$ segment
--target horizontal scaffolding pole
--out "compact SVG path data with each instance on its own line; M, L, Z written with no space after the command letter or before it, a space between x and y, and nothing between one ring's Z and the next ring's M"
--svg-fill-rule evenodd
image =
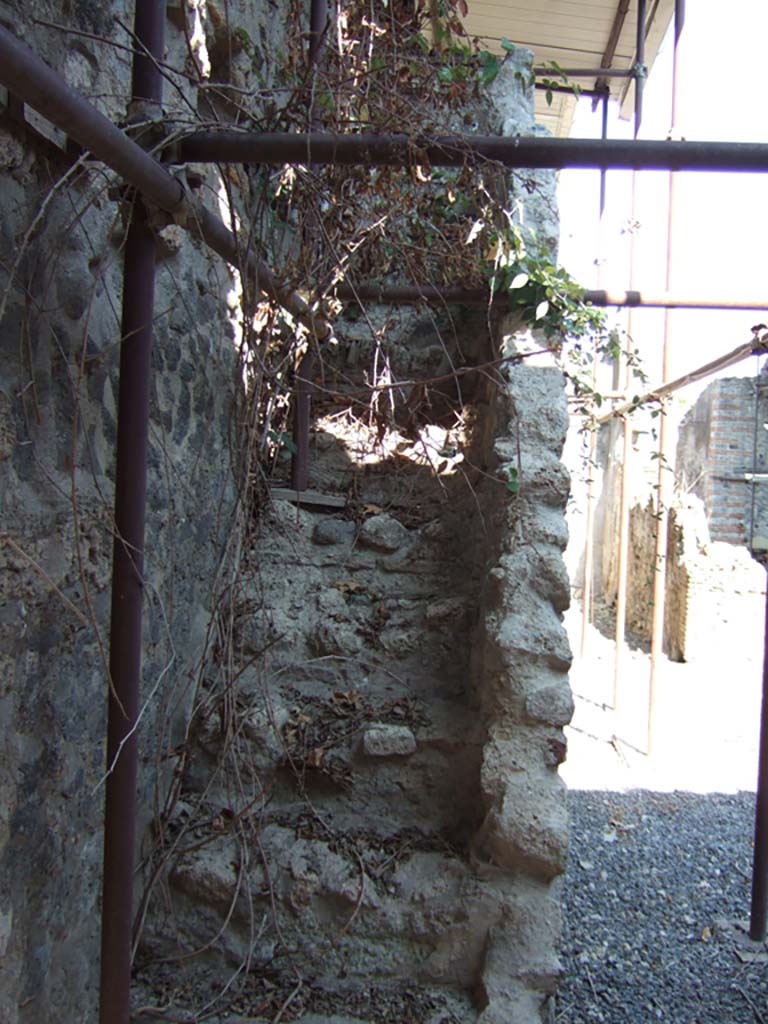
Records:
M489 287L466 288L461 286L438 286L363 285L357 286L343 284L334 288L334 294L342 301L358 300L386 304L413 304L426 303L436 305L456 304L470 306L487 306L491 300ZM640 290L610 291L600 290L584 290L581 297L583 302L600 307L626 307L768 311L768 298L717 299L708 297L682 296L666 292L644 292ZM501 306L506 300L506 293L499 293L493 301Z
M282 286L268 266L253 256L242 251L237 238L216 215L191 197L179 181L82 97L71 89L63 79L9 32L0 26L0 82L15 96L32 107L136 188L149 203L167 213L231 264L239 269L244 262L262 291L285 308L320 340L330 335L330 326L324 318L314 315L305 301L295 292Z
M768 354L768 331L720 357L674 380L647 392L633 401L627 402L596 420L601 425L608 422L612 419L633 411L646 403L660 399L675 392L683 387L701 380L733 365L752 355Z
M677 309L693 309L763 311L768 310L768 295L759 298L753 297L745 297L730 299L711 297L678 295L673 292L648 292L638 289L623 291L585 290L582 300L595 306L606 307L654 308Z
M184 191L181 185L141 148L82 97L71 89L62 78L8 31L0 26L0 82L16 97L29 105L100 160L106 163L128 182L136 186L150 203L172 214L183 206Z
M536 77L551 77L555 79L564 76L568 78L577 77L614 78L628 78L635 77L639 72L638 66L630 69L604 68L555 68L544 66L536 66L533 70Z
M608 94L608 87L586 88L577 87L576 92L573 86L568 86L564 84L557 85L547 80L547 82L535 82L535 89L539 91L545 91L549 93L566 94L572 97L583 97L597 99L604 99Z
M463 166L479 159L494 161L512 168L568 168L730 172L768 172L768 144L719 142L567 139L561 138L458 135L412 137L405 134L327 134L251 133L228 130L194 132L173 146L173 159L181 161L277 164L321 164L407 166L425 164L436 166Z

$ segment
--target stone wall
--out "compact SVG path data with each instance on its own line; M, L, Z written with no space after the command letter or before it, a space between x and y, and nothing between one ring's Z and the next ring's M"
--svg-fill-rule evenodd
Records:
M313 490L344 500L304 507L272 499L254 519L239 506L238 446L230 456L239 373L229 322L232 281L221 263L172 228L161 232L152 404L140 790L142 847L136 1003L201 1009L222 993L236 994L245 1019L372 1020L536 1024L546 1016L559 969L557 881L565 866L565 798L557 775L571 703L566 674L570 657L560 618L569 593L561 559L568 479L558 459L567 423L561 374L549 367L511 366L495 391L479 375L461 428L426 419L384 440L349 412L319 407L313 429ZM0 1019L14 1024L94 1019L97 997L104 717L123 219L103 171L89 164L72 172L69 155L5 115L0 123L3 252L19 255L0 269L0 432L2 736L0 791ZM121 3L52 3L0 6L12 28L114 120L124 119L129 77L126 53L109 45L127 16ZM167 62L181 68L194 57L245 90L266 76L286 23L268 6L229 0L230 25L212 2L169 5ZM509 61L499 86L498 128L532 131L531 105ZM476 363L508 344L501 326L453 314L454 335ZM168 108L214 110L183 77L169 93ZM411 314L402 314L399 341L428 337ZM534 221L551 237L553 202L546 193ZM31 20L33 15L77 30L68 34ZM344 360L361 345L340 333ZM242 27L252 49L236 45ZM198 29L190 52L185 30Z
M563 560L568 477L559 459L568 423L561 372L524 363L508 366L498 380L463 372L459 387L439 389L384 429L371 407L316 399L308 498L298 502L272 497L254 527L230 592L216 671L206 680L191 730L193 744L176 799L158 823L160 882L153 888L139 952L136 1003L168 1001L182 1014L236 991L239 1020L268 1020L284 1012L315 1024L452 1020L475 1024L536 1024L549 1018L559 970L559 879L564 869L567 839L565 795L557 770L566 753L563 729L573 710L566 676L571 656L560 617L570 597ZM429 314L368 308L365 317L337 322L337 355L325 354L326 380L364 381L376 332L386 325L384 357L395 380L445 373L444 363L467 370L493 356L541 348L509 326L458 310ZM504 125L530 126L530 102L511 69Z
M655 576L657 563L656 550L657 518L653 499L649 498L645 504L633 504L629 511L629 529L626 586L626 629L633 642L650 643L653 617ZM679 519L679 510L672 508L669 512L667 523L667 547L663 651L671 660L681 661L685 659L688 601L689 570L685 552L692 539L686 542ZM617 532L602 536L603 568L602 585L598 598L610 608L615 608L618 586L616 549L618 544L618 526Z
M558 976L559 910L554 883L564 870L567 835L565 797L556 769L566 754L563 728L573 712L566 674L571 658L560 617L570 597L562 557L568 477L558 459L567 424L562 375L556 370L519 365L507 370L503 391L475 408L473 455L456 462L444 428L423 427L419 438L393 437L387 449L353 416L321 415L313 429L312 504L273 501L259 525L248 560L253 569L239 579L230 670L223 688L212 681L193 727L196 745L185 784L164 828L191 852L169 858L169 887L153 907L142 944L137 1000L153 1003L168 982L161 963L204 949L174 993L194 992L199 1003L215 996L208 979L235 975L248 962L250 972L239 1001L246 1019L270 1019L303 981L291 1005L300 1020L403 1020L530 1024L544 1019ZM520 473L519 494L507 487L511 468Z
M705 594L722 588L717 575L723 571L738 575L741 589L753 587L750 574L732 554L721 552L721 544L749 546L751 535L756 552L768 547L768 488L761 476L768 466L768 439L761 425L768 417L763 374L757 379L735 378L712 381L680 423L675 462L675 493L671 500L668 524L663 651L673 660L684 660L702 640L699 630L700 611ZM658 465L641 443L642 428L649 425L638 419L629 475L630 519L627 583L627 632L639 642L650 641L653 610L656 520L654 490ZM595 561L598 599L611 608L616 605L622 425L612 420L601 429L596 472L599 481L595 531L596 543ZM760 405L756 410L756 385L760 388ZM755 416L760 427L755 435Z
M755 435L755 381L748 378L731 378L713 381L702 394L681 423L677 451L676 470L679 488L700 498L703 503L712 540L735 544L749 544L753 501L753 486L746 474L764 469L766 444L760 419L757 439ZM764 496L765 483L755 485L755 503L768 508L768 495ZM756 441L758 445L758 466L754 467Z
M95 1020L97 1001L105 714L118 362L119 356L123 214L113 199L111 179L96 164L72 169L72 158L6 113L0 119L0 193L3 260L0 269L0 588L3 610L0 620L0 959L0 1019L8 1024ZM167 755L183 738L193 690L207 641L219 565L233 522L235 492L230 455L230 430L237 369L225 299L231 279L220 261L172 230L161 247L157 281L148 494L144 653L143 657L139 832L146 843L148 822L162 803ZM124 120L130 80L130 62L108 42L123 37L115 18L131 21L123 3L41 3L0 7L7 25L111 117ZM183 65L187 52L183 33L168 22L168 58ZM34 16L72 28L70 35L32 21Z

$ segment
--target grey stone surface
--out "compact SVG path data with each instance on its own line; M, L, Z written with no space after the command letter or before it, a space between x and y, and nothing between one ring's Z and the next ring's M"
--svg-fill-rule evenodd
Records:
M315 527L312 537L315 544L327 546L352 544L357 531L356 523L347 520L334 518L321 520Z
M549 779L534 780L522 773L511 778L503 796L501 806L489 812L479 837L479 846L495 865L511 870L526 868L534 877L550 880L565 871L567 842L567 815L564 797L557 798Z
M462 598L446 597L430 603L425 610L425 617L428 625L435 627L455 625L459 621L467 614L467 608Z
M107 648L122 260L117 207L107 194L103 172L90 162L74 184L58 180L66 164L44 142L10 133L0 128L0 197L3 249L12 255L0 274L4 313L0 329L0 604L8 610L0 618L0 941L3 951L0 1019L5 1024L95 1020L98 994L106 680L103 660ZM142 700L147 702L141 723L138 839L145 845L157 800L161 805L170 775L167 752L182 740L213 606L212 591L235 495L229 453L234 352L222 344L226 305L219 294L205 310L196 304L200 280L228 279L220 264L188 241L158 270L152 375ZM121 3L17 4L14 31L111 119L124 119L130 70L124 55L96 37L112 38L115 14L130 23L133 11ZM92 35L73 35L33 22L33 14Z
M396 552L408 542L408 532L398 520L387 514L379 514L368 518L361 526L359 540L362 545L384 552Z
M375 724L366 729L363 735L363 752L370 757L384 758L410 755L416 751L417 747L416 739L411 729L404 726L381 724Z
M574 712L574 702L572 693L568 685L559 684L551 686L545 686L529 695L526 699L525 707L527 715L532 719L561 727L566 725L570 722Z
M313 649L319 656L354 656L361 649L362 639L358 634L356 624L353 620L350 608L341 593L335 589L330 589L321 593L317 598L318 618L313 630Z

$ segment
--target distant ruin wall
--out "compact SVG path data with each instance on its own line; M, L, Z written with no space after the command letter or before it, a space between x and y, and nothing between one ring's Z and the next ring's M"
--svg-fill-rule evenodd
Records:
M681 424L677 449L676 472L679 491L692 493L702 500L712 540L736 544L750 544L753 500L760 520L766 518L763 509L768 507L768 480L752 483L747 474L764 471L766 464L766 433L760 413L766 409L765 399L761 397L761 410L756 409L756 382L748 377L715 380L702 394ZM757 444L757 462L755 466L755 448Z
M635 640L650 642L654 607L654 590L657 560L656 555L657 518L653 502L650 498L646 505L634 504L630 510L627 572L626 583L626 631ZM688 572L684 556L683 534L675 509L671 509L668 520L663 651L672 660L685 660L685 641L688 612ZM599 595L601 600L611 608L615 607L618 586L617 563L615 555L618 545L618 533L603 534L602 543L605 570Z
M723 587L718 575L726 564L741 580L743 567L718 549L723 544L754 547L758 552L768 549L768 476L768 433L762 425L768 421L768 394L763 373L757 380L746 378L720 379L710 384L681 422L675 460L675 493L669 502L663 651L674 660L684 660L702 639L697 630L704 596ZM656 562L656 504L654 493L658 463L634 441L628 483L631 498L627 584L627 632L638 640L650 642ZM613 420L601 429L597 472L600 483L597 515L595 561L598 599L614 608L618 588L617 570L622 447L622 425ZM752 587L749 571L744 569L744 586Z

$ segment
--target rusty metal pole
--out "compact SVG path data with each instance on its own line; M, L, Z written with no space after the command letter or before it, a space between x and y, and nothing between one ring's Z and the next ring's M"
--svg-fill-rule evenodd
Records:
M629 417L625 416L622 422L622 435L623 439L621 473L619 512L619 534L617 568L617 590L615 622L614 678L613 685L613 708L618 711L620 704L622 656L626 633L626 622L630 520L629 509L629 486L628 482L631 453L631 425Z
M602 167L600 175L600 187L599 210L600 221L599 228L598 265L597 283L600 288L602 273L602 262L604 255L604 217L607 193L607 169ZM610 92L607 84L601 99L601 139L605 140L608 136L608 119Z
M637 140L642 121L644 88L647 71L645 64L646 12L646 0L638 0L636 31L636 57L634 69L635 97L634 126L634 135Z
M754 941L762 942L766 937L768 918L768 587L766 587L766 605L761 717L760 728L758 772L756 801L750 924L749 936Z
M179 223L194 236L199 238L231 265L250 274L264 293L278 302L321 341L330 335L331 327L322 315L314 314L299 294L281 285L272 270L251 252L243 252L237 238L216 215L192 198L176 178L81 96L72 90L62 78L8 31L0 25L0 82L16 97L31 106L137 189L152 204L177 218Z
M305 376L308 371L310 356L308 352L301 360L297 372L296 389L294 395L294 408L292 436L295 448L291 463L291 488L297 492L306 490L308 484L309 468L309 437L311 413L311 398L310 387Z
M585 543L583 561L582 602L582 614L579 653L583 659L586 650L588 631L592 616L594 561L594 526L596 451L597 432L599 428L596 424L590 432L588 456L588 470L585 527Z
M592 617L594 558L595 479L598 425L594 424L589 437L587 490L585 524L585 542L583 558L582 597L582 610L579 654L582 659L585 655L589 625ZM599 215L597 251L597 283L599 288L601 283L604 247L604 218L606 202L606 169L600 170ZM601 138L606 140L608 132L608 107L609 91L607 85L602 97L601 112ZM593 390L596 390L597 360L593 365Z
M668 501L668 455L667 400L662 400L660 404L656 517L656 538L655 551L648 707L647 754L652 755L656 741L658 666L663 654L669 520ZM684 0L676 0L675 7L673 62L672 71L672 104L670 138L679 133L679 108L680 44L685 15ZM669 176L669 188L665 287L668 292L671 288L673 278L676 226L677 191L678 177L672 171ZM662 360L662 385L669 381L669 356L671 340L671 312L668 308L665 312Z
M294 164L319 164L408 167L427 163L433 166L474 166L481 161L493 161L512 168L591 168L751 173L768 171L768 144L760 143L647 140L610 140L479 135L411 136L407 134L255 133L232 130L207 130L190 134L168 149L176 161L254 163L267 165Z
M630 521L629 500L629 479L631 452L631 424L629 416L625 416L622 421L622 457L620 474L619 527L617 563L614 648L613 709L618 712L620 705L622 660L626 629ZM646 5L645 0L638 1L636 36L634 141L637 142L642 122L643 97L645 80L645 35ZM637 207L636 170L632 179L632 232L630 240L630 289L634 289L636 243ZM625 392L629 391L631 380L631 362L633 354L632 328L633 314L631 308L627 320L627 343L625 353Z
M133 914L133 888L138 755L137 735L142 645L143 562L145 521L152 331L154 307L155 239L146 222L144 208L137 198L131 216L124 257L115 501L115 516L110 637L110 682L108 700L107 761L104 831L100 1001L99 1024L128 1024L130 1016L130 993ZM152 58L163 59L165 0L138 0L133 28L138 46L147 48L134 54L132 78L132 101L160 105L162 101L162 78Z
M368 301L383 304L456 304L485 307L492 303L501 306L509 301L509 295L492 295L487 285L472 288L457 286L357 284L353 285L341 283L333 287L333 294L342 301ZM707 309L725 309L766 312L768 305L765 297L719 298L715 295L692 295L631 289L620 291L611 291L604 289L584 289L579 296L583 302L600 307Z
M310 21L308 55L308 62L311 68L316 67L320 60L324 49L328 23L328 5L327 0L312 0L310 10ZM314 129L321 125L312 123L314 119L311 113L310 121Z
M632 456L631 437L631 423L628 415L622 419L622 456L620 476L619 525L617 564L614 650L613 709L618 712L620 705L622 661L626 632L629 537L630 531L629 488L630 461ZM635 264L636 196L636 171L632 183L632 233L630 241L630 289L634 283ZM625 353L625 374L624 383L625 393L629 390L631 379L632 338L633 312L631 307L627 319L627 339Z
M295 448L291 463L291 487L298 492L307 489L309 475L309 437L311 418L311 385L309 381L313 360L312 347L299 362L294 398L293 439ZM324 50L328 18L328 0L312 0L310 10L310 24L307 60L311 78L311 86L308 116L310 131L321 130L322 122L315 96L318 66ZM309 227L317 227L312 216ZM315 339L310 339L311 347Z

